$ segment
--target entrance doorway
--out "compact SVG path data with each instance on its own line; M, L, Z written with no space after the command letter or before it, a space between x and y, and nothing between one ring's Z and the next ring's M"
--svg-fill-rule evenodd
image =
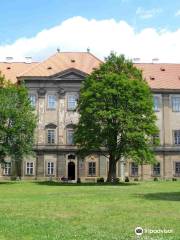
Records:
M75 180L75 163L73 162L69 162L68 165L68 180Z

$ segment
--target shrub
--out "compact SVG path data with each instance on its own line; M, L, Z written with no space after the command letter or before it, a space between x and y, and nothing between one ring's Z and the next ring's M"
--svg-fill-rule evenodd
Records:
M154 181L158 181L158 178L156 177L154 177Z
M104 182L104 178L102 176L101 178L97 178L97 183L103 183Z
M114 183L119 183L120 182L119 178L115 178Z
M172 181L177 181L177 178L172 178Z
M134 178L134 181L139 181L139 179L138 178Z
M130 181L128 177L125 177L125 182L129 182Z

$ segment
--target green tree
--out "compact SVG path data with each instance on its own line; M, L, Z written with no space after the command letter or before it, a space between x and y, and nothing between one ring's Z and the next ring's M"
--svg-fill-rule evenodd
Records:
M28 93L26 88L23 84L21 85L16 85L12 84L8 81L5 80L4 76L0 75L0 162L3 164L7 156L13 160L14 164L14 174L20 178L21 178L21 171L22 161L25 156L33 153L32 148L33 150L34 138L34 132L36 125L36 117L34 113L28 97Z
M79 122L75 130L75 141L79 148L79 154L83 155L87 155L93 152L98 152L108 157L109 159L109 171L107 181L111 181L116 178L116 162L122 158L126 159L132 159L138 164L155 162L155 158L153 150L153 144L156 146L157 142L152 141L152 136L157 134L158 130L156 126L156 117L153 108L153 97L150 89L145 80L143 79L142 72L135 67L131 61L125 59L124 55L118 56L112 52L105 62L99 68L94 70L84 81L80 93L80 97L78 105L80 116Z

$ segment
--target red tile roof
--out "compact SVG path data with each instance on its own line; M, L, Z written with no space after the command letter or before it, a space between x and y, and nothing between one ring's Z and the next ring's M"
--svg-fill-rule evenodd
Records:
M24 63L0 63L0 71L5 75L7 79L10 79L14 84L17 80L17 77L20 76L21 78L28 77L47 77L59 73L68 69L73 68L81 71L87 74L89 74L103 62L97 58L89 52L61 52L55 54L44 61L39 63L30 63L32 64ZM151 89L168 90L180 90L180 64L171 64L149 63L137 63L133 65L142 70L144 78L145 78L151 88Z
M143 64L134 64L136 67L142 70L144 78L145 78L149 85L152 89L171 89L180 90L180 64L171 64L149 63L145 63Z
M30 77L46 77L51 76L66 70L72 68L79 70L87 74L90 74L94 68L98 68L100 64L102 61L95 57L95 56L88 52L59 52L50 57L46 60L40 63L31 69L21 74L21 77L27 76Z
M15 62L10 63L4 62L0 62L0 70L1 74L5 76L8 81L9 79L12 83L16 83L17 81L17 76L23 72L26 71L36 65L38 63L32 62L34 63Z

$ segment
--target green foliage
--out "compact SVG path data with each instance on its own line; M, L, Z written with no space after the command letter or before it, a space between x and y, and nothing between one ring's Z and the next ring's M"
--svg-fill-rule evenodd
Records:
M124 58L124 56L117 56L112 52L105 63L101 64L100 68L93 71L85 80L81 89L79 102L78 106L80 115L80 120L75 132L75 141L79 147L79 153L82 155L87 155L94 151L97 151L107 155L113 161L118 161L122 156L126 158L131 158L136 162L140 164L154 161L154 154L152 144L157 144L157 141L152 143L152 137L158 133L158 130L155 124L156 118L153 108L153 99L151 91L149 87L143 78L141 71L134 67L132 62Z
M33 109L28 98L28 93L26 87L22 85L14 85L9 82L5 80L4 76L0 76L0 161L3 162L6 156L10 157L16 162L15 167L16 165L16 172L18 172L18 176L20 176L21 168L21 162L24 156L32 153L32 149L34 142L34 132L36 125L36 118L33 112Z

